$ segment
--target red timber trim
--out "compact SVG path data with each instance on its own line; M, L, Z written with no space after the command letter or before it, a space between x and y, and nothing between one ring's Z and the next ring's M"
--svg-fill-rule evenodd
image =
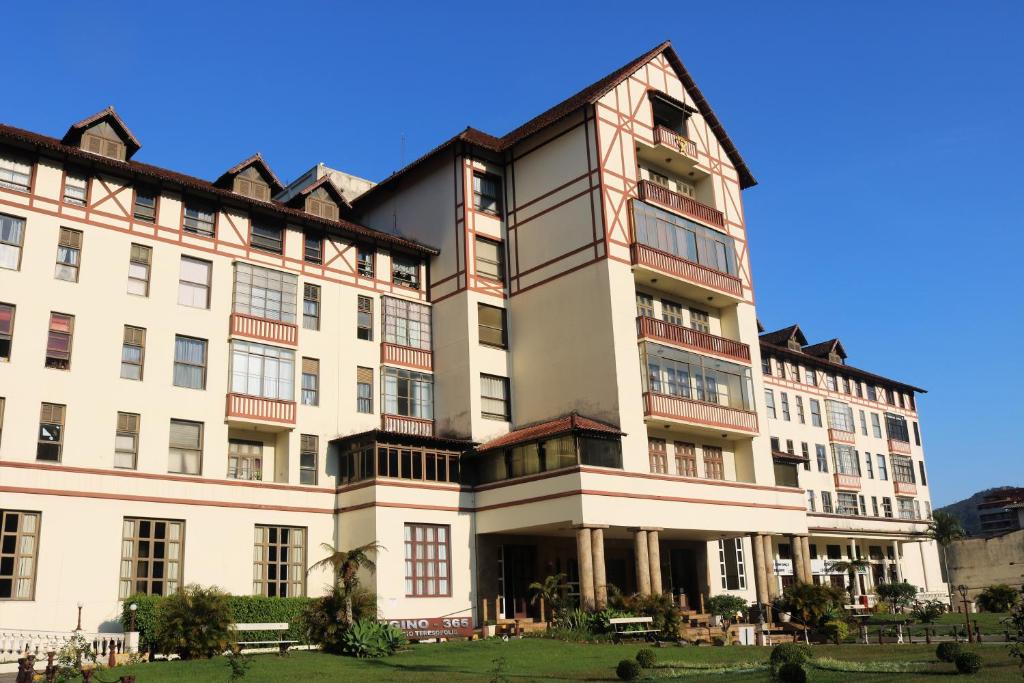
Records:
M828 433L830 443L831 442L843 444L854 445L856 440L856 432L849 432L832 428L829 428Z
M728 358L732 360L738 360L750 364L749 346L743 343L678 325L673 324L647 316L637 316L638 337L666 343Z
M912 451L910 443L888 438L888 448L890 453L905 455L911 455Z
M230 418L271 422L292 425L296 424L296 403L292 401L286 401L233 393L229 393L227 397L226 416Z
M240 336L258 340L295 346L297 345L298 329L295 324L271 320L236 312L232 312L231 316L230 329L232 336Z
M420 349L386 342L380 344L381 349L380 362L384 364L397 365L430 372L432 368L432 352Z
M861 488L861 476L838 473L834 474L835 487L838 489L859 491Z
M473 492L471 488L465 488L461 485L456 483L422 482L410 480L393 479L382 477L375 478L344 485L335 489L336 493L349 493L366 488L379 486L384 487L409 488L427 490L447 491L456 493Z
M913 496L917 494L917 489L916 484L908 482L894 481L894 490L897 495L908 495Z
M476 511L471 507L446 506L434 505L425 505L413 503L383 502L385 501L372 501L349 506L341 506L334 511L339 514L375 507L419 510L426 511L433 511L463 513L470 513Z
M336 511L331 508L321 508L290 506L268 505L254 503L227 501L214 501L199 499L176 498L110 493L103 492L5 486L0 486L0 492L30 495L42 495L122 501L159 503L166 504L261 510L268 511L325 514L332 514Z
M743 287L741 281L738 277L718 271L635 241L631 246L632 264L648 267L671 276L678 277L694 283L738 298L742 297Z
M758 503L742 501L731 501L683 497L653 495L645 493L632 493L586 489L576 489L558 493L476 507L475 511L479 512L516 506L573 496L595 496L656 501L661 502L672 502L768 509L787 510L805 512L805 505L784 505L768 503Z
M778 375L762 375L764 382L778 387L791 389L823 398L837 400L875 411L889 412L916 420L919 418L916 411L898 407L884 402L873 402L865 398L860 398L855 395L829 391L823 387L810 385L792 380L778 377ZM771 354L771 348L766 353Z
M756 412L743 410L682 397L650 392L643 392L645 416L654 416L690 422L720 428L731 429L756 435L758 431L758 421Z
M382 430L420 436L433 436L434 424L433 420L388 414L382 414L381 418Z

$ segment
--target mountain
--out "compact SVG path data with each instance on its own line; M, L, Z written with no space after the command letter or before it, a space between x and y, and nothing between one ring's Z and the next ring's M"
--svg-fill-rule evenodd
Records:
M977 492L968 498L953 503L935 510L947 512L959 518L967 534L972 536L981 534L980 520L977 507L987 495L1008 489L1012 489L1014 487L996 487Z

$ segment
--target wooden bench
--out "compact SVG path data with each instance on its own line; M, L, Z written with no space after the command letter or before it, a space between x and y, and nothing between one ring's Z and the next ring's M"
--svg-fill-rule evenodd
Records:
M624 638L641 638L652 641L656 639L656 635L660 632L658 629L653 628L653 617L635 617L615 618L609 619L609 623L612 627L613 631L613 641L618 644Z
M235 625L236 631L241 632L271 631L280 632L287 632L291 626L287 623L239 623ZM246 641L238 643L239 649L257 646L278 646L280 654L285 655L290 646L297 644L300 641L292 640L278 639L280 640L258 641Z

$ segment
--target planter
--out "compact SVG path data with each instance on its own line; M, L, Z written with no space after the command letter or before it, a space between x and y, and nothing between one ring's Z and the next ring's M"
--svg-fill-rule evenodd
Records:
M497 626L493 624L488 624L483 627L484 637L488 638L495 637L497 630Z
M780 623L789 623L792 617L791 613L787 612L780 612L778 616Z

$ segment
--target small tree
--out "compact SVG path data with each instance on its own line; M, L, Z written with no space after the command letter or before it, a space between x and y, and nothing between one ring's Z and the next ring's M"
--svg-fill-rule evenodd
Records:
M988 612L1009 612L1017 604L1021 597L1019 592L1010 586L1005 584L997 584L986 587L976 598L976 603L981 610Z
M176 593L166 597L157 604L155 618L155 638L158 648L166 654L176 653L183 659L208 658L234 648L236 641L233 618L227 594L215 587L205 587L193 584L182 588Z
M951 610L955 603L953 593L953 581L949 573L947 551L949 545L964 537L966 533L959 519L947 511L934 511L929 526L928 535L937 542L941 549L944 574L949 590L949 603Z
M917 587L905 582L898 583L887 583L878 585L874 590L880 599L885 601L892 607L894 612L902 613L904 609L912 604L917 594Z
M556 614L567 606L570 587L566 580L567 576L564 572L548 576L541 582L534 582L529 585L529 590L534 593L530 604L536 604L539 599L543 599L551 611L552 615Z
M344 610L344 623L350 626L353 622L353 612L352 597L359 582L358 573L362 568L371 573L375 572L376 566L370 555L384 549L376 540L358 547L345 551L337 549L329 543L320 544L328 556L313 564L308 571L329 566L333 569L334 581L340 583L343 592Z
M707 609L712 614L721 617L723 624L723 629L727 634L728 626L728 620L735 616L736 612L744 612L748 605L746 600L738 596L726 594L718 594L710 598L707 603ZM728 636L725 643L728 644Z
M805 642L809 642L808 632L811 627L817 627L826 618L831 615L834 608L842 605L844 593L839 589L826 585L797 582L787 587L782 595L776 603L776 608L790 613L796 617L803 627Z
M847 572L849 581L848 590L852 603L855 593L854 588L856 584L858 573L865 569L869 566L869 562L865 559L851 559L843 561L834 561L829 564L828 570L838 572Z

